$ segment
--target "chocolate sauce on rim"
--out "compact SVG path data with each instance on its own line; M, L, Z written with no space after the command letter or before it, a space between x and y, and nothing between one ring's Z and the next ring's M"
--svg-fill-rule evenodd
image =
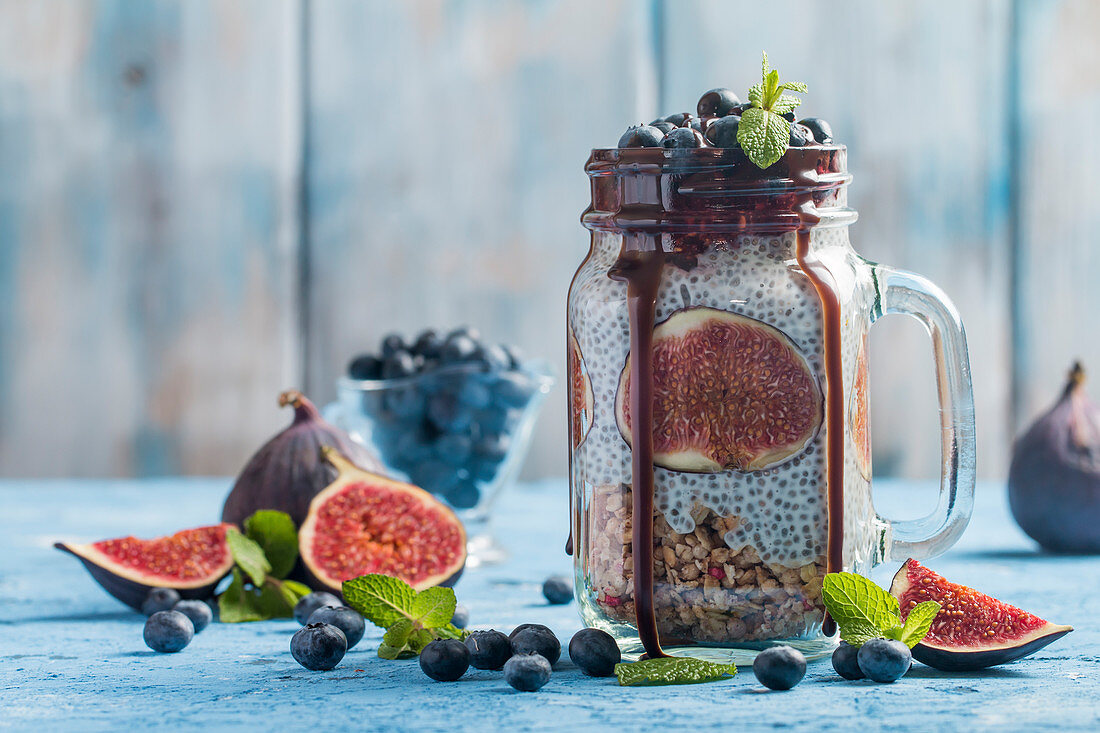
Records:
M654 597L653 519L654 503L652 347L656 302L666 261L672 256L665 248L666 233L767 233L797 232L796 263L814 286L821 306L826 392L827 572L840 571L843 563L844 429L840 299L832 272L812 253L810 232L821 220L817 205L831 198L849 179L845 171L845 150L842 146L820 145L789 149L781 160L763 172L737 150L706 148L676 150L654 149L594 149L586 167L592 186L592 204L581 218L586 228L622 231L622 249L609 277L627 283L631 379L630 410L635 425L631 461L633 498L632 533L635 616L639 637L649 658L664 656L657 628ZM833 635L836 627L826 615L823 631ZM572 550L572 522L567 551Z

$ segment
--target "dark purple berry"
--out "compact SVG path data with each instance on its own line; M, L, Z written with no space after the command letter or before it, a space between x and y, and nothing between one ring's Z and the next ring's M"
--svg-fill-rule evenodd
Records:
M456 681L468 670L470 662L470 655L465 643L456 639L438 639L429 643L420 653L419 662L423 672L435 681Z
M475 631L464 641L470 655L470 665L477 669L488 670L500 670L512 655L511 643L507 636L496 630Z
M406 350L406 346L401 336L397 334L389 334L384 337L381 344L381 354L383 358L389 357L396 352Z
M697 112L700 117L708 117L713 116L720 117L730 114L734 108L740 104L740 100L734 92L725 88L718 88L707 91L702 95L697 104Z
M669 133L662 142L662 146L666 148L694 148L703 147L705 143L702 134L697 130L687 127L685 128L678 128Z
M753 663L753 671L759 682L770 689L777 690L789 690L799 683L805 675L807 666L806 660L803 654L790 646L775 646L764 650L757 655Z
M806 127L796 123L790 124L789 147L802 147L813 143L814 139L810 130Z
M858 665L858 648L842 641L834 651L831 658L832 664L836 672L842 677L849 680L854 680L863 679L865 675Z
M617 147L622 148L630 148L657 147L661 145L661 140L664 134L661 130L655 127L647 125L639 125L628 128L619 140Z
M741 118L735 115L727 115L716 120L708 127L706 137L715 147L731 149L740 147L737 138L738 129Z
M382 368L382 360L376 356L371 354L363 354L353 359L348 368L348 375L351 379L360 380L375 380L381 378Z
M614 672L615 667L621 660L621 652L613 637L605 631L592 628L587 628L579 631L572 637L568 646L569 657L581 670L586 676L603 677L611 676Z
M309 623L301 628L293 635L290 645L292 655L299 664L308 669L316 671L332 670L343 658L347 650L347 641L342 631L336 626L324 623Z
M833 142L833 133L828 122L823 119L815 117L810 117L800 120L799 124L808 128L811 132L815 141L821 144L827 144Z

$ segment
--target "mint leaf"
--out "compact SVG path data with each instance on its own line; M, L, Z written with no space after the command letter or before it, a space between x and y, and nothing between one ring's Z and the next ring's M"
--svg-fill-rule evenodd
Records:
M228 546L235 562L249 577L256 586L262 585L271 568L260 545L242 534L236 529L231 527L227 531L226 537Z
M738 143L752 162L762 169L768 168L780 159L786 151L790 138L790 124L782 115L791 112L802 103L798 98L782 94L786 90L803 93L808 91L806 84L799 82L780 83L778 71L770 69L767 54L762 53L762 81L749 89L749 101L753 106L742 114L737 135Z
M733 664L719 664L693 658L681 657L666 657L633 662L616 664L615 673L621 686L636 686L686 684L709 682L735 676L738 668Z
M780 159L786 151L790 136L790 123L778 114L762 109L754 107L744 112L738 127L737 137L738 143L752 162L762 169L767 168Z
M824 577L822 593L824 603L830 615L839 626L841 638L857 648L872 638L882 637L887 630L899 624L900 620L898 603L895 598L867 578L851 573L829 573Z
M927 634L932 624L941 608L941 604L935 601L925 601L913 607L906 618L900 634L897 638L911 648L921 641Z
M407 643L414 630L414 623L406 618L394 624L387 629L383 637L383 644L399 649L403 648Z
M245 587L244 577L239 569L234 567L232 571L233 580L230 585L219 597L219 618L222 623L235 623L257 621L267 618L258 604L254 593Z
M284 586L290 589L300 598L310 594L313 591L310 587L302 583L295 581L285 579L281 581Z
M425 628L435 628L449 624L454 615L457 603L453 589L441 587L432 587L418 593L410 606L411 615Z
M287 513L271 510L259 510L243 521L246 536L260 546L270 566L269 574L281 579L290 573L298 557L298 535L294 522Z
M387 628L403 619L413 620L412 607L417 594L409 585L400 579L378 574L370 574L342 582L343 596L348 605L379 627Z

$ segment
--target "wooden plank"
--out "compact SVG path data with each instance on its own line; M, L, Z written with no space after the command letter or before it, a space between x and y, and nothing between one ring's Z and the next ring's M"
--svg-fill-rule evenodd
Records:
M292 1L180 2L45 2L15 0L0 5L0 325L0 467L4 475L95 475L235 472L250 452L287 419L275 407L277 391L297 381L295 304L296 172L298 165L298 4Z
M1094 375L1100 374L1100 342L1096 338L1095 318L1100 311L1100 241L1096 225L1097 194L1096 161L1100 159L1100 142L1094 134L1080 132L1080 123L1100 115L1100 50L1095 37L1100 24L1100 4L1086 0L1046 1L1017 2L1018 88L1022 90L1017 107L1020 148L1013 161L1019 173L1017 254L1019 263L1014 296L1019 320L1015 355L1017 365L1015 386L1019 401L1015 427L1021 430L1056 401L1073 360L1080 359L1093 378L1089 386L1095 396L1099 393Z
M664 3L664 48L667 112L693 109L701 90L726 85L744 92L759 79L760 52L763 48L784 77L804 81L810 86L802 114L825 117L849 149L849 167L855 174L849 201L861 214L851 233L855 249L870 259L919 272L933 279L953 298L967 325L975 384L981 474L1002 477L1007 469L1009 364L1008 165L1006 95L1008 4L994 0L966 3L943 0L919 3L846 2L828 3L693 0ZM871 338L872 421L875 474L930 477L939 475L939 435L934 382L927 340L919 325L880 324Z
M310 219L309 388L313 394L332 398L335 379L355 352L375 348L383 334L470 323L494 340L516 344L564 369L565 296L573 273L587 251L588 235L577 221L590 196L583 166L590 148L614 143L629 122L641 120L654 105L656 82L652 61L649 4L640 1L444 2L363 3L320 0L311 4L308 182ZM528 476L566 473L565 391L559 384L542 414L527 467Z

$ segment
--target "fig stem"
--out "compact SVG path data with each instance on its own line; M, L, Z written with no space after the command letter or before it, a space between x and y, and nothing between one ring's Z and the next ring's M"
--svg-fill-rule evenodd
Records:
M308 419L316 420L320 418L320 414L311 401L299 390L292 389L284 391L280 395L278 401L279 406L282 407L289 405L293 407L295 411L295 422L297 422Z
M1065 393L1068 394L1074 391L1084 383L1085 379L1085 373L1081 362L1077 361L1073 365L1069 374Z

